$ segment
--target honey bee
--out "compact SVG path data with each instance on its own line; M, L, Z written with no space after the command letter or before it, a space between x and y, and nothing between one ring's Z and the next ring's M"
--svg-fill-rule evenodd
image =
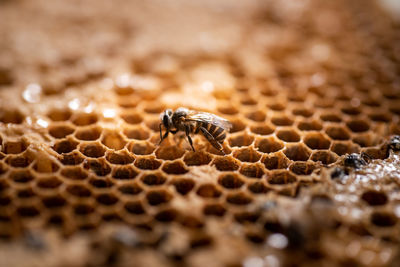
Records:
M161 139L159 145L161 144L163 140L167 137L169 133L176 134L179 130L184 132L193 151L195 151L190 133L196 134L201 132L204 136L211 144L215 148L224 154L222 145L226 137L226 133L232 128L232 124L227 120L216 115L210 113L195 111L180 107L174 112L170 109L165 110L160 116L161 123L159 125ZM166 130L163 136L162 131L162 126L164 126Z

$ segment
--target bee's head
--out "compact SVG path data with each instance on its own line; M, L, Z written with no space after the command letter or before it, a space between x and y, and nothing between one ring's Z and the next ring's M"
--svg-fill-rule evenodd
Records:
M173 113L171 109L167 109L161 114L160 118L162 122L162 123L166 129L170 129L172 126L172 115Z

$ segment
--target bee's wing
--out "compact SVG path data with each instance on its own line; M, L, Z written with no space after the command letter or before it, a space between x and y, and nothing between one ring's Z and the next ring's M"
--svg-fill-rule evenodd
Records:
M227 120L216 115L210 113L202 112L191 112L186 118L186 120L193 121L205 122L223 128L223 129L228 131L232 128L232 124Z

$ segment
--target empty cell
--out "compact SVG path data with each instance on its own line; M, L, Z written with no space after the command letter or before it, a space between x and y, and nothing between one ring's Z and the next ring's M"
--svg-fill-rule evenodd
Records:
M231 204L236 205L246 205L252 202L252 198L246 194L241 192L239 193L230 194L226 197L226 201Z
M341 108L341 111L346 114L349 115L357 115L361 113L361 110L359 108L351 106L348 106Z
M354 134L352 140L355 144L357 144L361 147L370 147L378 144L378 142L382 142L382 138L375 136L373 133L367 132L365 133Z
M320 119L323 121L330 122L341 122L342 120L341 116L337 114L333 113L325 113L320 115Z
M175 220L178 216L179 215L177 211L174 209L173 209L170 208L165 210L159 211L157 214L156 213L154 218L158 221L163 222L170 222Z
M87 172L80 167L64 167L61 171L61 175L62 175L67 178L74 180L83 180L88 176Z
M257 163L258 164L244 164L240 167L239 172L244 175L251 178L260 178L264 175L264 171L261 164Z
M196 192L197 194L198 195L204 198L217 198L221 195L221 191L219 189L218 190L214 184L203 184L198 188Z
M261 111L262 110L258 110L256 111L250 112L246 114L246 117L251 120L257 122L262 122L266 119L266 115L265 112Z
M179 175L187 173L188 171L185 167L183 163L181 161L178 161L174 162L166 162L162 168L163 171L168 174L174 174Z
M254 136L244 133L242 134L238 134L234 136L230 136L228 139L229 145L232 147L237 147L248 146L253 143L254 139Z
M298 161L290 164L289 169L289 170L295 174L300 175L310 175L315 168L316 168L315 164L310 163L308 162L304 162Z
M232 128L230 129L230 133L234 133L239 132L245 129L246 128L246 124L242 121L244 120L237 119L234 119L230 120L230 121L232 125Z
M90 197L92 194L91 190L85 185L69 185L68 187L67 185L66 191L70 194L74 196L83 198Z
M383 192L378 191L374 190L368 190L361 195L361 199L371 206L377 206L384 205L388 202L388 198L386 194Z
M268 175L267 176L267 180L269 184L276 185L281 185L295 183L297 180L296 176L289 171L285 170L274 170Z
M266 123L261 123L263 124L255 124L250 127L250 131L253 133L260 135L267 135L272 134L275 130L275 128L273 126Z
M31 205L27 205L25 206L21 206L17 208L17 212L19 216L24 217L35 217L39 215L40 213L39 209L35 206Z
M263 194L269 191L269 190L265 185L263 182L259 181L252 183L248 185L248 190L253 193L256 194Z
M306 118L311 117L314 113L314 111L310 109L305 108L301 108L301 107L299 108L295 108L292 110L292 114L296 116L301 116Z
M53 146L52 145L53 150L60 154L68 153L72 151L76 148L79 143L71 138L67 139L57 141Z
M294 161L304 161L308 160L309 156L310 156L311 152L306 146L301 143L299 144L294 144L289 146L289 144L283 152L287 157L288 158Z
M152 114L159 114L165 110L167 108L162 103L158 102L149 102L145 104L144 108L144 112Z
M134 112L131 112L127 113L123 113L121 116L124 121L129 124L140 124L143 120L143 116L138 113Z
M353 132L357 133L361 132L365 132L369 130L370 127L368 122L364 120L358 119L355 119L348 121L346 124L349 129Z
M9 174L11 179L15 182L20 183L27 183L35 179L32 173L28 170L22 170L20 171L13 171Z
M314 151L311 156L310 159L315 162L320 162L324 164L330 164L336 162L338 159L337 155L335 153L328 151Z
M49 159L50 158L46 158L42 157L44 158L38 158L38 159L33 166L33 168L36 172L43 173L53 173L58 171L59 167L59 165L55 162L54 161Z
M160 185L165 183L167 179L165 176L160 173L153 173L149 174L146 174L141 177L141 181L145 184L151 186L156 185Z
M108 206L115 205L119 200L115 195L108 193L104 193L100 194L96 197L96 201L100 204Z
M148 155L153 153L155 149L155 146L149 142L145 141L146 142L133 141L135 142L131 142L128 146L128 150L132 152L133 154L138 155Z
M142 192L143 190L138 184L134 183L132 184L128 184L122 185L118 187L118 191L122 193L122 194L129 195L136 195Z
M287 105L286 103L282 103L276 102L275 101L267 105L268 108L275 111L281 111L285 110L285 109Z
M336 153L337 155L341 156L347 154L358 153L359 151L359 147L353 144L352 142L348 141L334 141L331 146L331 151Z
M194 229L199 229L205 226L203 220L194 216L189 216L191 215L186 216L182 216L182 214L179 214L179 221L182 226Z
M318 132L309 132L311 133L307 133L304 137L304 143L311 149L327 149L329 148L331 143L329 138L322 134Z
M71 118L72 114L68 109L52 109L54 110L50 110L47 114L47 118L48 117L53 121L67 121Z
M238 113L239 112L238 109L233 106L229 105L225 105L227 106L222 106L218 107L218 111L223 114L228 115L234 115Z
M282 115L280 116L275 116L271 118L271 122L276 126L290 126L292 125L294 121L290 118L288 116Z
M233 156L243 162L256 162L260 160L261 156L261 154L251 148L244 148L236 150L233 152Z
M124 129L124 131L123 131L125 135L128 139L145 140L149 138L150 135L149 132L142 127L131 127Z
M53 209L60 208L66 205L67 203L67 202L63 197L56 195L52 196L47 196L42 198L42 202L45 207L49 209Z
M86 215L92 214L95 210L95 208L91 205L86 204L82 203L83 204L78 204L73 207L74 213L77 215L85 216Z
M350 138L350 134L344 127L340 126L328 126L326 130L325 131L328 136L335 140L347 140Z
M32 159L23 154L23 155L14 156L10 156L5 159L6 163L11 166L17 168L21 168L28 167L32 161Z
M151 190L153 191L149 191L146 195L146 198L149 204L153 206L154 206L169 202L172 198L172 195L167 192L168 191L162 190Z
M187 166L195 166L206 165L210 163L212 159L212 157L210 154L203 151L199 151L193 152L194 151L190 151L186 153L183 159L183 160Z
M389 113L383 112L375 112L368 115L371 120L378 122L389 122L391 121L391 117Z
M72 120L72 123L78 126L85 126L94 124L98 121L98 117L96 114L90 113L79 113L81 114L76 114Z
M134 164L137 167L140 169L149 170L153 170L157 169L161 166L161 162L152 157L148 158L149 157L139 157L141 158L137 158Z
M216 216L221 217L225 215L226 211L226 209L222 206L224 205L218 204L208 204L204 206L203 210L203 214L204 214L208 216Z
M23 114L17 110L8 110L0 109L0 122L7 124L21 124L24 120L25 118Z
M133 179L138 175L138 171L134 168L131 166L117 166L119 167L115 167L112 172L112 177L116 179L122 179L120 180L129 179Z
M270 136L272 137L260 138L256 139L255 146L258 150L259 151L265 153L269 153L276 152L282 149L284 146L282 142L274 137L275 136Z
M45 177L40 179L36 182L38 187L40 188L47 189L53 189L57 188L62 184L62 180L61 180L55 176L50 176L52 177Z
M106 159L109 163L114 164L121 165L125 165L133 163L134 159L128 152L124 151L118 153L116 152L108 152L106 155Z
M72 127L68 125L53 125L49 127L49 134L53 137L58 139L67 137L69 135L73 133L74 133L75 129Z
M81 143L80 149L81 153L88 157L92 158L96 158L103 157L105 153L105 149L104 148L101 144L95 143L83 143L82 145Z
M171 146L168 146L165 145L158 147L156 151L155 152L156 158L166 160L174 160L180 158L185 154L185 150L182 149L175 145Z
M132 214L137 215L146 213L146 212L141 202L139 201L128 201L128 202L124 204L124 206L125 210Z
M21 199L30 198L36 196L36 195L31 188L28 188L24 189L18 190L17 195L18 198L23 198Z
M106 178L91 178L89 181L90 185L91 185L96 188L110 188L114 186L114 182L110 179Z
M246 95L244 96L240 99L241 104L248 106L256 105L257 104L257 100L249 96Z
M100 136L102 132L102 128L98 127L91 127L89 128L81 129L76 131L75 133L75 137L80 140L87 141L93 141L99 139Z
M176 191L183 195L185 195L189 193L194 187L195 186L195 182L191 179L182 178L174 181L173 184L175 187Z
M147 119L145 122L146 126L150 129L155 132L159 132L159 128L160 120L159 118L155 119Z
M278 152L270 155L266 155L262 160L262 161L267 169L271 170L276 169L285 169L288 167L289 163L289 161L287 157L282 152Z
M243 186L244 182L239 176L239 175L232 173L228 173L230 174L224 174L219 176L218 181L219 184L228 189L235 189L239 188Z
M287 142L299 142L300 140L300 135L294 129L290 129L290 128L288 129L282 129L277 131L276 136L281 140Z
M14 141L10 141L4 142L3 146L2 147L2 152L6 154L18 154L23 152L27 149L28 145L28 143L24 140L16 140ZM1 146L1 141L0 143L0 148Z
M92 171L98 176L104 176L110 173L111 172L111 168L109 164L103 159L86 159L83 164L84 168Z
M124 148L127 142L124 139L122 135L117 132L109 131L108 131L104 133L104 134L101 141L105 146L111 149L118 150L120 150Z
M213 160L212 165L214 165L218 170L223 171L234 171L238 169L240 165L239 161L229 156L227 157L217 157Z
M259 219L260 215L258 212L254 212L245 211L241 212L238 212L234 214L234 219L239 223L254 223Z
M395 215L391 213L387 212L380 211L376 211L372 213L370 219L372 224L373 224L380 227L390 227L394 226L397 222L397 219Z
M312 121L300 121L297 126L298 129L302 131L318 131L322 129L322 125L321 122L314 120Z

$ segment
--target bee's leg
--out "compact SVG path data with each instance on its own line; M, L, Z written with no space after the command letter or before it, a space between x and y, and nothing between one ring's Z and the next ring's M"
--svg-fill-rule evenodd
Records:
M189 134L190 134L190 126L186 125L185 128L185 132L186 136L188 139L190 145L193 151L195 151L194 146L193 148L193 143L192 139Z
M163 136L162 135L160 141L158 145L161 145L162 141L166 138L168 137L169 131L167 130Z
M205 137L210 142L213 147L220 151L224 154L225 154L223 150L222 145L216 140L215 139L204 127L200 127L200 129Z

